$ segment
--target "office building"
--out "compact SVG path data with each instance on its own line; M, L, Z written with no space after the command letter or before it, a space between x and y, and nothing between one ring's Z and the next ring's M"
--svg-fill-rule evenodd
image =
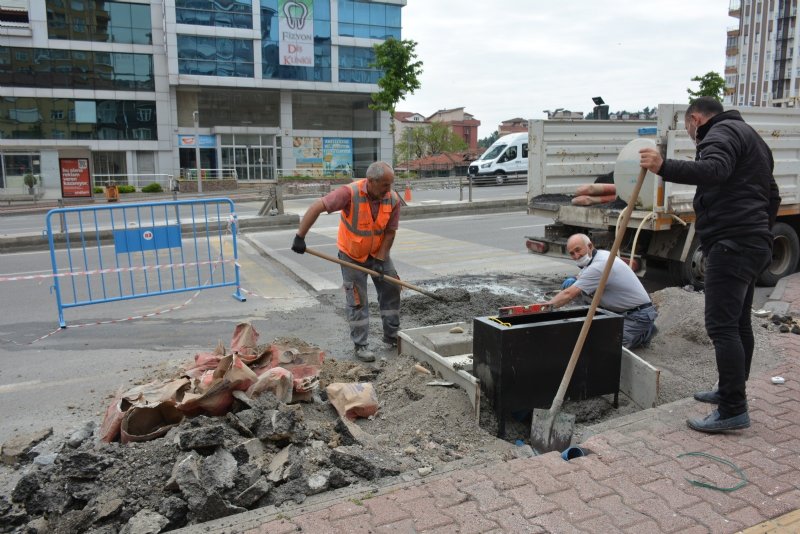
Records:
M192 176L198 166L211 174L234 173L239 182L270 180L282 175L353 174L360 177L374 160L392 161L392 144L388 114L368 108L381 73L368 65L374 60L373 46L390 37L401 39L401 10L407 0L194 0L114 1L92 0L0 0L0 190L18 190L26 172L41 176L46 197L57 198L65 193L64 180L88 171L99 184L115 176L157 181L166 176Z

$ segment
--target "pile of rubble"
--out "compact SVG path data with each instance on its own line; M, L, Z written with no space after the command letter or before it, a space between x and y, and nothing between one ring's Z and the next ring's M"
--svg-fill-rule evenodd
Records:
M411 359L398 354L374 367L364 367L354 362L326 359L318 370L314 387L289 403L278 399L272 390L250 398L243 389L234 390L224 414L183 417L178 421L146 419L118 425L130 431L128 443L100 439L111 435L108 413L102 425L90 421L65 439L45 431L36 436L20 436L2 445L2 462L13 465L17 481L7 496L0 496L0 532L70 532L143 534L167 531L266 506L302 502L309 496L346 486L399 476L406 480L427 475L447 461L508 457L509 445L480 430L476 422L469 422L470 404L461 390L427 387L431 375L420 373ZM368 419L348 420L329 400L330 384L366 384L381 408ZM109 411L137 395L154 388L139 386L113 399ZM217 398L205 405L214 409L226 403ZM297 339L300 354L312 352ZM409 420L408 410L417 408L416 420ZM280 340L281 355L286 355L286 340ZM436 418L424 410L429 406L438 413ZM191 383L193 388L202 377L201 372ZM160 424L166 431L149 432ZM256 351L266 352L275 342ZM190 398L183 395L178 405ZM200 391L193 400L204 397ZM184 368L180 380L187 378Z

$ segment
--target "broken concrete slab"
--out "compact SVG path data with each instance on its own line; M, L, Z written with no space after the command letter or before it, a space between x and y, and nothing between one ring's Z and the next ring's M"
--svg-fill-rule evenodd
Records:
M202 459L199 472L199 481L202 486L208 489L221 490L232 488L234 484L234 479L237 473L238 464L232 453L223 448L219 448L211 455Z
M206 426L181 432L178 436L178 446L182 450L209 449L224 445L224 426L220 424L217 425Z
M273 482L278 482L287 478L288 474L288 470L287 468L292 448L292 445L288 445L282 449L279 453L274 456L268 468L269 473L267 479Z
M367 450L357 446L341 446L333 449L331 457L332 462L338 467L346 471L348 471L368 480L372 480L383 477L397 475L403 471L403 466L389 455L385 455L373 450Z
M77 448L86 440L92 436L96 427L95 421L87 421L82 426L72 433L67 441L67 445L72 448Z
M151 510L143 509L136 513L121 530L119 534L157 534L170 522L167 518Z
M265 446L261 440L257 438L251 438L236 445L231 451L232 454L240 466L251 462L259 467L264 467L268 460L269 454Z
M261 478L236 496L233 501L238 505L245 508L249 508L256 504L261 498L268 494L272 486L268 481L263 478Z
M51 436L53 432L53 428L47 428L39 431L27 434L23 434L15 436L3 443L0 447L0 461L9 465L13 465L27 459L26 455L35 445Z
M80 452L59 455L56 461L61 469L63 474L72 479L79 479L90 480L95 479L106 469L113 465L114 461L111 457L104 455L81 451Z

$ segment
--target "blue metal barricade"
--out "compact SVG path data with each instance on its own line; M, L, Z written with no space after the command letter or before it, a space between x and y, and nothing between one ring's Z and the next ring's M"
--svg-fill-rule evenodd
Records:
M226 198L124 204L53 209L48 212L46 220L60 327L66 327L64 309L80 306L227 286L235 286L234 298L245 301L240 289L237 241L237 218L233 202ZM54 222L60 226L54 233Z

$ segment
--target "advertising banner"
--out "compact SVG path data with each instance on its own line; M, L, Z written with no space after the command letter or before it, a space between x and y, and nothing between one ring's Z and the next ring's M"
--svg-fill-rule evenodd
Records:
M297 169L309 175L317 175L321 174L323 165L322 152L322 138L316 137L293 137L293 153L295 160Z
M351 176L353 163L353 144L351 138L323 138L322 152L323 156L323 171L326 176Z
M91 197L92 195L91 179L89 170L88 159L84 158L59 158L62 198Z
M200 148L216 148L216 135L199 135L197 139ZM178 139L179 147L186 148L191 147L191 148L195 147L196 139L194 135L178 135Z
M313 0L278 0L279 20L279 64L286 66L297 66L314 67Z

